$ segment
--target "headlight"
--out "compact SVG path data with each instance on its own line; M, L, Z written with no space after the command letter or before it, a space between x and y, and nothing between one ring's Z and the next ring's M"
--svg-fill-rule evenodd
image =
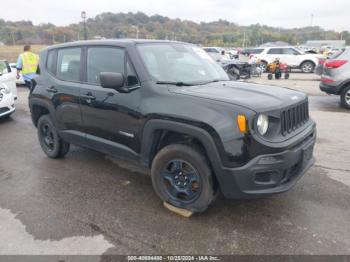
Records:
M9 88L8 89L7 85L3 84L2 85L0 88L0 92L4 94L9 94L11 92Z
M267 132L269 125L269 120L267 115L261 114L260 114L257 119L257 125L258 131L261 135L265 135Z
M0 89L0 92L4 94L9 94L10 92L10 90L5 88L1 88L3 89Z

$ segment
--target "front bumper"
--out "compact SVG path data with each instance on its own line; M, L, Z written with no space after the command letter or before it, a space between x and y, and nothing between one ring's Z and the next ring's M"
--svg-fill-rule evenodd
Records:
M13 95L11 94L5 94L0 102L0 118L11 114L15 111L14 100Z
M259 198L286 191L293 187L296 183L308 170L314 163L313 152L316 139L316 129L313 129L312 133L307 136L302 142L290 149L276 154L262 155L255 158L242 167L236 168L223 168L220 178L220 188L225 197L235 199L246 199Z

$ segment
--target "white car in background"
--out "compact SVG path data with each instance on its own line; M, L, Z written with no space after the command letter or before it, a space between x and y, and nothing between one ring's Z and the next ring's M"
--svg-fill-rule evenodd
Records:
M15 111L14 98L13 94L8 86L5 85L7 84L0 83L0 118L3 118L8 117Z
M239 57L239 53L237 49L231 48L230 49L226 49L226 52L230 55L231 59L238 59Z
M16 84L21 85L25 85L25 83L24 79L22 75L22 73L20 73L20 78L18 79L16 79ZM16 77L17 74L17 70L16 65L18 64L14 63L10 63L10 65L12 72Z
M318 64L318 59L322 57L322 55L314 54L309 54L305 53L297 48L293 47L266 47L261 53L253 55L250 59L259 60L261 63L263 71L266 71L267 64L271 63L278 58L281 62L286 64L292 68L301 69L302 72L307 73L312 73L315 69Z
M12 70L9 64L6 60L0 60L0 83L5 84L11 91L14 97L14 99L17 99L17 95L16 78L16 74L12 72Z

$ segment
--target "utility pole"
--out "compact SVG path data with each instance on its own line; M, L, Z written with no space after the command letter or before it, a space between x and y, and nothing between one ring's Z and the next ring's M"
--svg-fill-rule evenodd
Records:
M86 20L86 13L87 12L83 11L81 13L81 18L83 19L84 33L84 40L87 40L88 37L87 36Z
M243 44L243 48L245 48L246 40L246 31L244 31Z
M136 39L140 38L139 37L139 30L138 26L133 25L132 28L134 28L136 31Z
M311 14L311 16L310 27L312 27L313 26L314 14Z
M15 41L14 32L12 31L9 33L11 34L13 46L15 46L16 45Z

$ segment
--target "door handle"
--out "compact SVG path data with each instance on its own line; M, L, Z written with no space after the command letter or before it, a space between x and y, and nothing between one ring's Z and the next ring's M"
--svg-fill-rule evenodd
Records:
M82 96L82 98L87 100L88 103L92 102L91 101L96 99L95 95L94 97L90 92Z
M46 90L51 93L56 93L59 91L53 86L50 87L46 89Z

